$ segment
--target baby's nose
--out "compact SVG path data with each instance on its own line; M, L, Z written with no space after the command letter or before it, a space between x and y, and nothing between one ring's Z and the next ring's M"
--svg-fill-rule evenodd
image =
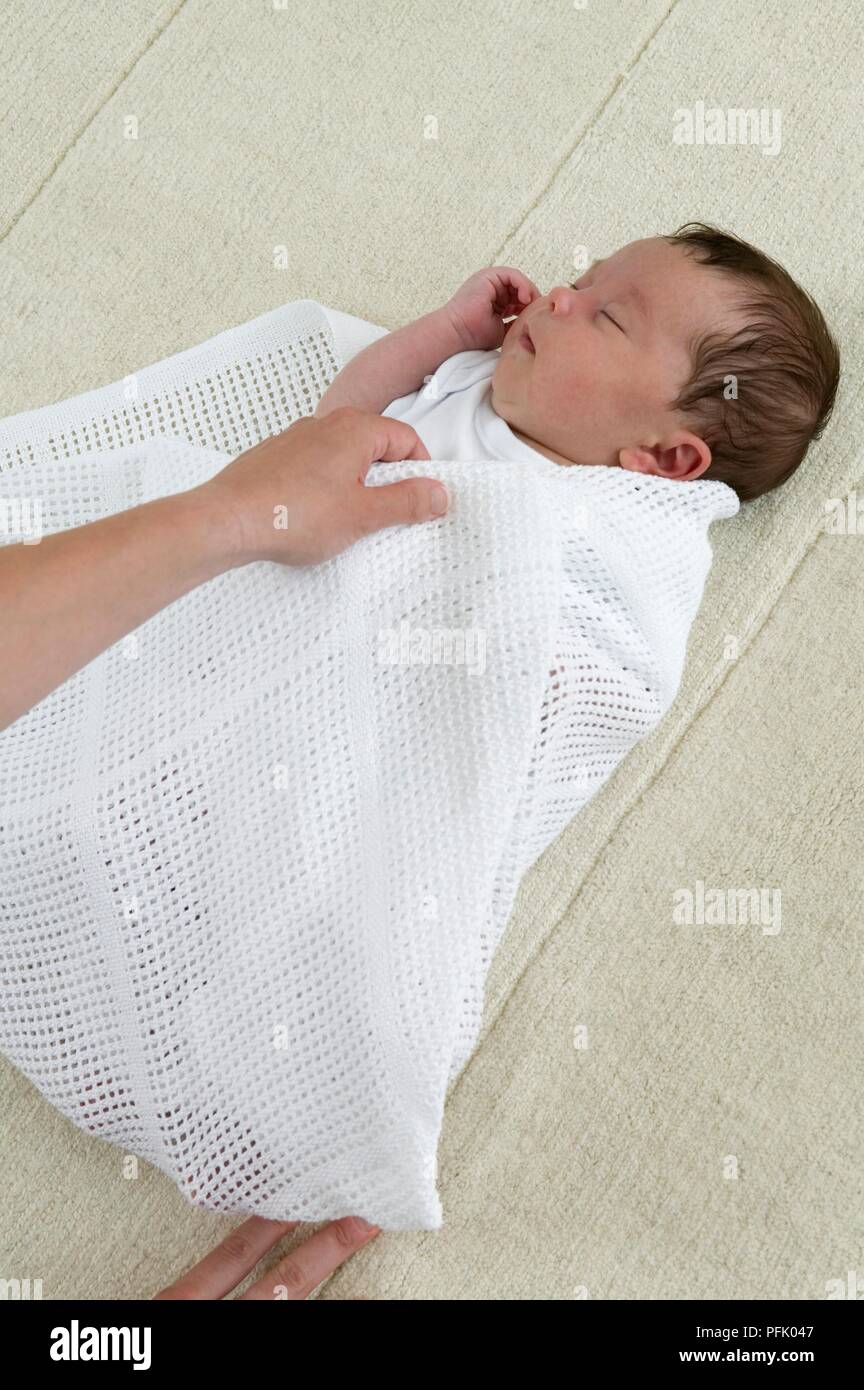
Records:
M548 301L549 310L553 314L563 315L572 312L575 305L579 298L579 292L574 290L569 285L560 285L555 287L549 292Z

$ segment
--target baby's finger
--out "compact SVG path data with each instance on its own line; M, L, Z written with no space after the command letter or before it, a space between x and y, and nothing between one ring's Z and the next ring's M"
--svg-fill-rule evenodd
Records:
M525 305L532 303L534 300L540 297L540 291L535 284L523 276L523 283L520 284L518 291L518 299Z
M501 312L501 318L516 318L524 311L533 300L522 301L515 297Z
M513 267L497 267L496 269L499 274L499 283L503 292L511 295L513 299L524 307L540 296L540 292L536 285L518 269Z

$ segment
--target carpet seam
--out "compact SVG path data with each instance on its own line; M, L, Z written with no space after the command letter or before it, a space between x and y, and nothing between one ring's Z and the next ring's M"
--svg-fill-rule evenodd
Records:
M185 4L187 0L179 0L179 2L162 25L154 32L151 38L121 73L114 84L97 107L85 121L60 152L33 194L12 217L8 225L0 236L0 246L4 242L13 230L33 206L43 191L47 187L70 152L76 146L142 59L169 27Z
M447 1106L452 1100L469 1070L501 1022L525 976L539 958L572 909L627 816L636 809L662 774L686 737L712 705L721 692L736 665L737 659L728 669L693 715L669 749L660 764L629 803L622 810L592 860L581 882L547 931L536 944L512 984L501 1000L483 1036L455 1080L447 1096ZM756 628L751 625L750 638L741 655L748 653L771 617L786 591L820 540L829 534L824 528L816 530L778 591L773 602L763 612L762 620ZM864 488L864 477L853 489Z
M544 186L533 201L519 217L512 229L504 237L492 259L497 264L500 260L506 246L519 232L527 220L549 193L564 168L593 129L623 84L635 69L646 50L666 23L673 11L679 5L679 0L672 0L665 13L635 53L628 66L618 73L612 87L596 107L584 128L560 160Z

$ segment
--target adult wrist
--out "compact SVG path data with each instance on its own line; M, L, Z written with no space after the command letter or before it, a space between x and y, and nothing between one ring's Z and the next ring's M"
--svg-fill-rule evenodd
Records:
M244 531L232 499L226 489L214 478L174 497L178 510L178 520L182 529L181 544L185 545L195 567L201 574L200 583L230 569L239 568L255 559L244 540Z

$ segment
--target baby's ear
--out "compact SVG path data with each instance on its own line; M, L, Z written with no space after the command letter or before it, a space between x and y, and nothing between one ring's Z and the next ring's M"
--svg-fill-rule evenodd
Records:
M694 480L703 474L711 465L711 449L703 439L690 431L680 430L666 435L653 445L645 445L619 451L619 463L622 468L681 481Z
M618 459L619 465L626 470L650 474L654 474L658 472L656 452L656 447L641 446L619 450Z

